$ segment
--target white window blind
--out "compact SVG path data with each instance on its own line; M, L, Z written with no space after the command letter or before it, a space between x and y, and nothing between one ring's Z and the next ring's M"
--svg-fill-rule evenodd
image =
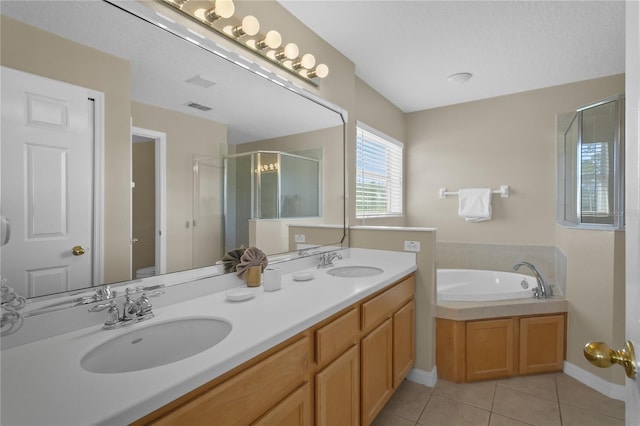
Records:
M605 217L610 214L609 193L610 182L609 180L611 175L609 165L609 148L608 143L603 142L582 143L581 148L581 216Z
M356 217L361 218L367 217L398 216L403 215L403 201L402 197L403 189L403 144L359 122L357 128L356 153Z

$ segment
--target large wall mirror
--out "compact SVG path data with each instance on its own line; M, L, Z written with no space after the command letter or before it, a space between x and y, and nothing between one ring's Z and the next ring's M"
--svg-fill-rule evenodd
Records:
M0 248L0 273L19 294L33 298L166 273L215 266L228 249L255 244L270 255L297 250L288 243L288 225L344 225L344 118L337 109L301 89L296 91L212 52L215 44L187 27L180 32L178 20L171 29L153 22L154 11L138 4L147 17L104 1L2 1L2 160L1 191L2 239L8 242Z

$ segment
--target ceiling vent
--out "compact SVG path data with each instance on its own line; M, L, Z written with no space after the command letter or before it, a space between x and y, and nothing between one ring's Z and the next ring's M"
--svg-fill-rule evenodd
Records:
M200 75L196 75L186 80L185 81L185 82L199 86L204 88L208 88L216 84L215 82L207 78L203 77Z
M197 102L190 101L186 103L185 106L200 110L201 111L209 111L213 109L212 107L208 107L208 106L197 103Z

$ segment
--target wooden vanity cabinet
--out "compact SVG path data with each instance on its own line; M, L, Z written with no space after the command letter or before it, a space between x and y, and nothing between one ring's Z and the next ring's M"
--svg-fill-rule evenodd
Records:
M359 344L352 346L344 353L315 375L315 415L316 425L331 425L358 426L360 421L360 381Z
M362 353L362 411L364 424L370 424L390 397L393 391L393 374L392 370L393 356L393 331L391 319L387 319L362 339L361 345Z
M387 288L345 309L227 373L133 423L135 425L175 425L179 424L234 425L255 425L330 426L369 425L409 372L415 361L415 329L414 276L410 275Z
M436 364L440 378L456 382L474 381L548 372L561 371L566 355L566 312L549 315L523 316L480 320L456 321L436 318Z
M562 370L566 355L565 338L565 314L561 314L539 317L529 317L520 319L519 342L519 373L522 375Z
M315 358L316 364L315 385L315 417L316 425L359 425L360 417L360 382L359 343L360 331L359 306L354 306L343 314L316 329L315 333Z
M467 321L466 332L466 381L503 378L512 376L514 371L513 365L514 357L514 330L513 319L503 319L480 321Z
M229 425L245 425L253 423L270 410L276 409L275 417L287 418L299 412L303 419L306 413L309 418L304 424L310 424L310 392L302 391L294 396L293 401L287 399L288 395L308 382L309 356L310 343L308 333L306 333L276 352L210 389L201 388L188 395L190 399L164 415L147 423L142 418L142 424L165 425L188 424ZM304 406L308 408L305 413Z
M410 276L393 287L370 299L362 304L362 320L364 336L361 341L362 387L362 410L363 424L367 425L372 422L413 366L415 359L415 308L414 301L415 284L414 277Z

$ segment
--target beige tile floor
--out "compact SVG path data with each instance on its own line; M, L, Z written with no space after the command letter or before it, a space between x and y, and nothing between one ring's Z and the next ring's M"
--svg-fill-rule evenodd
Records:
M461 426L472 425L495 426L603 426L624 425L624 402L609 398L562 373L554 373L531 376L524 376L501 380L459 384L441 380L432 388L405 380L375 420L373 426Z

